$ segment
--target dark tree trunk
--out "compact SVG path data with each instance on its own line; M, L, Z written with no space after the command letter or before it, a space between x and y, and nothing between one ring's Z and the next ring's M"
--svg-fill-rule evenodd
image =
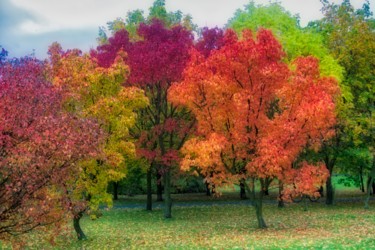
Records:
M324 190L323 186L320 186L319 191L318 189L320 196L320 197L324 197Z
M278 203L278 207L280 208L284 208L285 206L284 202L282 198L283 189L283 185L282 181L279 181L279 190Z
M157 181L157 197L156 201L160 202L163 201L162 193L163 193L162 179L162 175L159 172L157 168L157 175L156 173Z
M255 209L258 224L258 228L262 229L267 228L265 221L263 217L263 201L265 182L264 180L261 180L261 189L258 194L258 196L256 196L254 179L253 179L250 184L250 188L247 183L244 183L247 191L250 196L251 201Z
M334 160L332 160L330 161L327 156L325 161L327 168L329 172L329 177L327 178L326 187L326 204L329 205L333 205L334 195L334 191L332 183L332 176L334 164Z
M364 182L363 175L363 168L361 165L360 167L359 175L360 179L360 188L363 193L365 192Z
M265 185L264 195L267 195L268 197L269 193L269 185L267 185L266 187Z
M247 197L245 187L245 182L244 184L245 180L243 178L240 182L240 198L243 199L247 199Z
M146 210L148 211L152 211L152 163L150 167L147 171L147 177L146 175L147 181L147 197Z
M263 198L264 192L262 189L259 193L259 195L255 200L254 205L255 207L258 224L258 228L262 229L267 228L265 221L263 217Z
M86 240L87 238L82 229L80 225L80 219L82 218L83 214L83 212L79 212L78 214L74 215L73 221L73 225L76 233L77 235L78 240Z
M333 204L334 192L333 188L331 175L330 175L327 180L326 185L326 203L327 205L331 205Z
M118 191L119 183L118 182L114 182L113 185L113 192L114 200L118 200Z
M371 177L369 177L369 179L367 187L367 194L365 200L365 209L369 209L369 206L370 194L373 181L373 178Z
M172 218L172 208L171 189L171 170L167 170L165 174L164 175L164 186L165 198L164 217L167 218Z
M206 190L206 194L207 196L211 196L211 191L210 186L208 182L205 182Z
M375 195L375 182L373 180L372 187L373 191L372 194Z
M367 194L365 200L365 209L369 209L369 204L371 188L373 187L373 184L375 176L375 155L373 155L373 162L371 171L369 175L369 180L367 186Z

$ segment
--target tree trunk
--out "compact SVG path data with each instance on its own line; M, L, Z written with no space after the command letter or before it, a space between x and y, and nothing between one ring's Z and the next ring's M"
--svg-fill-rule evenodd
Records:
M162 175L158 172L158 168L157 170L157 175L156 173L157 181L157 197L156 201L160 202L164 200L163 199L162 195L163 191L162 180L161 181Z
M247 199L247 197L245 187L244 181L246 180L242 179L240 182L240 198L243 199Z
M263 198L264 192L262 189L259 193L259 197L256 198L254 204L255 207L258 224L258 228L262 229L267 228L265 221L263 217Z
M147 197L146 210L148 211L152 211L152 163L150 167L147 171L147 177L146 175L147 181Z
M83 214L83 212L79 212L78 214L74 215L73 222L74 227L75 231L77 234L78 241L79 240L86 240L87 238L80 226L80 219L82 218Z
M364 184L363 175L363 168L364 167L360 166L360 171L359 176L360 174L359 178L360 176L360 188L363 193L365 192Z
M326 187L326 204L329 205L333 205L334 195L334 191L332 183L332 176L333 164L329 164L328 165L326 161L327 170L328 168L329 172L329 177L327 178ZM329 163L329 161L327 162Z
M320 186L319 191L318 189L320 196L320 197L324 197L324 190L323 186Z
M118 200L118 191L119 183L118 182L114 182L113 185L113 192L114 200Z
M167 218L172 218L172 208L171 189L171 170L167 170L165 174L164 175L164 186L165 198L164 217Z
M373 155L373 162L371 171L369 175L369 179L367 187L367 194L365 200L365 209L369 209L369 202L371 189L375 176L375 155Z
M262 229L267 228L265 221L263 217L263 201L264 189L265 185L264 184L264 180L261 180L261 189L260 189L258 197L256 197L255 192L255 179L253 179L250 183L250 188L248 184L244 182L245 185L244 185L246 189L250 196L251 201L255 209L258 224L258 228Z
M206 190L206 194L207 196L211 196L211 191L210 186L208 182L205 182Z
M369 202L371 189L373 181L373 178L371 177L369 177L369 179L367 187L367 192L365 200L365 209L369 209Z
M284 202L282 198L283 189L283 185L282 181L279 181L279 190L278 203L278 207L280 208L284 208L285 206Z
M332 205L333 203L334 192L332 182L331 176L329 176L326 183L326 204L328 205Z

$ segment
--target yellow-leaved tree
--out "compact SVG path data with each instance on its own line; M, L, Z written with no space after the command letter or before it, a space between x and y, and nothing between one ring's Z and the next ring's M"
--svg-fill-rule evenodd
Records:
M86 238L78 222L85 212L89 209L92 218L96 218L96 211L101 203L112 206L112 197L107 191L108 184L112 181L118 181L125 177L127 160L135 157L135 147L128 130L136 123L136 111L147 106L149 102L143 91L134 87L123 87L122 83L126 80L129 74L129 67L124 63L125 53L120 52L111 66L107 68L100 67L94 59L78 50L63 51L59 43L54 43L49 47L50 63L50 75L54 86L62 91L66 112L73 112L87 118L95 119L99 124L106 137L101 156L82 162L77 167L81 169L79 177L72 175L64 191L70 194L67 202L74 217L74 226L79 240Z

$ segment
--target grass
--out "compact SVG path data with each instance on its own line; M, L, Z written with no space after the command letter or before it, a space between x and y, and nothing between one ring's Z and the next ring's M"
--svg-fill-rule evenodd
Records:
M95 222L86 217L82 220L82 225L89 237L87 241L78 242L74 238L70 238L61 245L54 248L67 249L247 249L345 249L349 248L356 249L375 249L375 210L364 210L362 204L343 203L332 207L311 203L308 211L304 211L301 205L292 204L283 209L279 209L274 205L266 205L264 209L264 215L268 224L269 228L265 230L256 229L256 222L253 208L248 206L232 205L201 207L175 208L173 212L174 218L170 220L164 220L160 209L150 212L138 209L125 210L120 208L104 212L104 216Z
M369 210L363 209L363 200L347 202L341 201L332 206L326 206L323 201L316 203L309 203L308 211L303 211L303 204L288 204L284 209L278 209L276 203L265 203L264 208L264 215L268 228L264 230L256 229L257 225L254 208L243 203L226 205L222 202L238 200L238 192L225 192L222 197L207 199L204 194L174 195L175 205L190 201L191 207L173 207L173 219L167 220L163 219L163 211L159 208L147 213L143 208L137 209L118 209L104 210L101 218L95 221L90 220L87 216L83 218L81 224L83 229L88 237L87 241L77 241L72 233L73 229L70 225L67 230L68 234L58 239L56 245L52 246L40 241L35 237L29 243L28 249L375 249L375 201L371 201ZM348 188L338 187L336 196L337 200L345 198L358 197L363 198L363 194L356 188ZM138 204L144 204L145 196L135 196L117 201L115 205ZM277 190L272 190L269 200L275 200ZM203 202L212 206L202 206Z

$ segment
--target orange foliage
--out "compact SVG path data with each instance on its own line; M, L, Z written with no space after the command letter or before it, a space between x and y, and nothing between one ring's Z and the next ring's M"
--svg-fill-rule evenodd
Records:
M168 98L173 104L186 106L195 114L198 124L198 137L187 142L182 151L185 156L182 162L182 168L197 167L204 173L215 173L210 181L215 184L226 182L236 183L240 179L245 177L258 178L277 178L283 181L295 181L291 176L297 176L305 183L300 187L305 191L322 181L327 177L321 166L314 172L305 162L299 172L292 168L292 164L305 147L317 149L322 141L333 135L332 127L335 123L334 103L333 98L338 92L336 79L320 76L318 60L312 57L297 58L289 67L284 61L284 53L280 44L268 30L259 30L255 39L251 31L245 31L240 39L230 30L225 34L223 47L212 52L207 59L197 51L191 51L191 60L185 72L183 81L174 84L170 89Z

